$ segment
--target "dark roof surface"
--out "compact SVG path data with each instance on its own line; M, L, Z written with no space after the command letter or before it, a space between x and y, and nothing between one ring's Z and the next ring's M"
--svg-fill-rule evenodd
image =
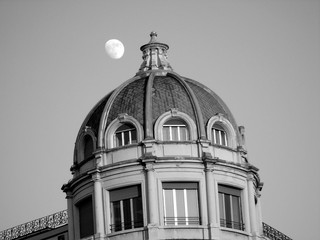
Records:
M152 91L152 126L159 116L173 108L188 115L196 122L196 116L195 105L185 85L188 85L195 95L200 107L202 114L205 127L210 118L217 114L221 114L231 122L235 129L237 129L236 122L227 106L219 96L202 84L194 80L171 74L162 76L155 76L153 80ZM145 125L145 113L146 91L148 81L148 77L144 76L133 79L129 79L127 83L122 84L118 89L116 89L107 95L91 110L81 128L90 127L98 134L101 117L108 104L110 105L107 117L107 126L121 114L125 113L133 117L143 126ZM111 96L114 92L118 92L115 96Z

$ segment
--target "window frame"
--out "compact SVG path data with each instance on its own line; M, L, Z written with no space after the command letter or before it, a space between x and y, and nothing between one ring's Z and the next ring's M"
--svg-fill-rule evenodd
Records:
M235 149L237 148L237 133L230 121L223 116L223 114L216 114L216 115L210 118L207 123L207 135L212 145L220 146ZM227 145L219 144L214 143L213 129L216 125L218 129L219 130L224 129L222 130L226 133ZM220 127L221 129L218 128Z
M118 117L111 122L105 132L104 137L104 143L107 149L118 148L119 148L138 145L137 144L142 141L144 134L143 129L140 123L134 118L125 113L121 114L119 114ZM125 124L132 125L136 130L136 139L137 137L136 143L133 143L122 146L116 146L115 141L115 133L119 127L120 128L120 127Z
M163 212L164 226L180 226L201 225L200 202L199 186L199 182L165 181L166 182L162 182L162 190ZM189 207L194 208L194 204L190 203L190 201L192 198L192 194L191 190L196 190L195 193L197 193L193 197L197 204L196 211L197 216L190 216L190 211ZM183 190L183 194L179 194L183 199L183 207L180 206L180 214L182 209L183 216L179 216L178 210L179 212L178 206L181 202L178 203L177 200L178 197L177 190ZM172 193L172 209L173 217L169 216L168 209L169 209L167 200L170 196L166 192Z
M94 218L94 211L93 198L91 195L83 198L76 203L78 219L79 233L78 232L79 236L80 239L90 237L88 236L92 236L95 234L95 230L94 225L95 227ZM88 207L87 205L89 202L90 217L86 216L82 217L82 212L81 208L84 207ZM84 224L82 223L82 219L85 219ZM89 226L88 226L88 222L91 225ZM83 209L87 211L89 210L87 209ZM89 227L89 231L88 229L86 227Z
M189 131L187 123L180 118L170 118L164 123L162 127L163 137L163 141L189 141ZM164 129L167 128L169 129L169 139L165 139ZM185 129L185 138L187 139L182 139L182 133L181 129ZM177 131L177 135L176 133L177 139L174 139L174 135L173 132L175 128ZM174 121L175 120L180 122L180 124L170 123L167 122Z
M144 226L144 209L143 204L142 189L140 184L132 185L109 190L110 202L110 232L113 233L129 230L140 228ZM140 201L138 211L135 212L135 201ZM119 210L118 214L115 213L115 209L114 207L117 203ZM135 216L138 216L139 221L135 221ZM126 218L129 212L129 222ZM116 221L120 216L120 222ZM140 211L140 216L136 215ZM126 203L130 202L129 203L129 209L127 204Z
M129 123L124 123L116 129L113 135L113 145L116 147L121 147L126 146L137 143L138 139L137 138L137 130L133 124ZM119 145L117 139L117 134L120 133L121 133L121 145ZM127 144L125 144L125 133L128 132L129 136L128 135L128 140L129 140ZM119 130L119 129L124 126L126 125L132 128L127 128L123 130ZM134 140L132 137L134 130L136 138Z
M220 124L215 123L212 127L212 144L214 144L222 146L228 146L228 135L224 128ZM217 140L217 135L219 135L218 139Z
M243 199L242 195L243 189L238 188L236 187L223 184L218 184L219 214L220 227L224 227L229 229L233 229L243 231L245 231L245 226L242 205L243 203ZM237 212L235 212L234 208L237 204ZM234 218L238 218L237 222ZM233 202L235 201L235 198L237 202ZM225 205L228 204L229 206Z
M159 116L154 125L155 140L156 139L161 141L165 141L167 140L164 140L163 127L164 124L171 119L180 119L184 122L185 122L188 132L188 140L186 141L192 141L196 140L198 135L197 132L197 128L195 123L191 117L184 113L179 111L178 110L174 108L167 112L166 112L160 116ZM172 142L179 142L177 141L171 141ZM167 142L171 142L169 141L167 141Z

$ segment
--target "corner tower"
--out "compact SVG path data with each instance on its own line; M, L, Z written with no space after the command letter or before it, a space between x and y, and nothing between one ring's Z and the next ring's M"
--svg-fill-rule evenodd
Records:
M260 206L260 192L262 188L257 168L248 163L244 139L244 128L238 126L231 112L221 98L205 86L194 80L181 76L174 72L167 58L168 45L158 41L156 32L151 32L151 41L141 47L143 61L136 75L105 96L90 112L82 124L75 143L74 162L71 168L73 178L61 188L67 194L69 223L69 240L78 239L250 239L258 239L263 235Z

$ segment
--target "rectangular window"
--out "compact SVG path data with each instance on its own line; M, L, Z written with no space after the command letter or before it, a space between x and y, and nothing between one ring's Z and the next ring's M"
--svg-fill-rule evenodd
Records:
M164 219L165 225L199 225L200 223L199 211L198 196L198 183L190 182L168 182L162 184L163 188L164 213Z
M241 205L241 190L239 189L223 185L219 185L218 187L219 195L219 199L220 221L220 226L230 228L241 230L244 230L244 226L242 218Z
M131 186L110 191L111 213L111 221L112 219L111 230L113 232L120 231L128 229L132 229L144 226L143 225L143 211L142 206L141 187L139 185Z
M93 213L92 200L92 199L93 198L89 197L83 200L79 203L77 205L79 212L80 238L82 238L93 235L94 233Z
M187 141L188 139L188 131L186 126L184 125L177 126L179 125L172 126L168 125L164 125L163 128L163 139L166 141Z

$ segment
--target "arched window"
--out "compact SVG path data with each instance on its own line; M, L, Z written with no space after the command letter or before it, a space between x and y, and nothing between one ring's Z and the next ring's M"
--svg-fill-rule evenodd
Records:
M83 139L83 159L87 159L88 158L92 155L94 151L93 140L91 136L89 135L85 135Z
M237 134L233 126L228 119L227 119L221 114L217 114L209 119L207 125L207 132L208 138L211 142L211 143L215 145L226 146L234 149L238 146L237 141Z
M137 143L137 131L135 127L132 124L126 123L117 128L117 129L114 134L114 143L115 147L118 147L127 145L135 143Z
M164 123L163 128L163 140L166 141L185 141L189 140L189 134L187 125L183 120L179 119L173 118Z
M215 144L224 146L228 146L228 138L227 133L224 128L220 125L216 123L215 123L212 128L212 143Z

